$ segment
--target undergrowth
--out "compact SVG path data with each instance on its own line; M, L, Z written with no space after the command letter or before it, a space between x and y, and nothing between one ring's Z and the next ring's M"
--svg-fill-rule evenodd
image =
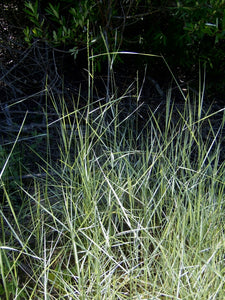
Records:
M224 121L223 116L219 128L214 128L211 123L211 117L223 112L204 111L203 106L204 95L200 92L198 96L189 94L185 95L182 108L176 108L168 92L166 103L161 104L157 111L146 108L148 116L141 128L136 126L140 117L138 102L135 111L127 111L126 118L121 112L121 102L126 96L116 98L112 96L104 103L88 101L86 108L78 108L75 98L72 111L62 98L51 97L52 104L59 117L48 123L48 129L56 123L58 124L58 162L43 158L43 170L45 177L34 180L32 188L27 189L20 187L24 194L23 204L19 213L15 213L13 203L1 177L1 185L4 191L8 209L1 207L1 235L0 258L1 275L0 294L2 299L178 299L224 299L225 278L224 257L225 240L224 235L224 182L225 166L221 154L222 132ZM47 147L50 158L52 145L49 137ZM207 135L202 133L207 128Z

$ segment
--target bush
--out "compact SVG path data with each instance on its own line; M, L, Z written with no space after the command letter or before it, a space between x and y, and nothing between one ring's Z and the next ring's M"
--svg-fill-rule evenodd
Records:
M103 1L84 0L75 2L71 0L63 0L54 5L49 2L39 1L32 3L29 1L25 2L25 11L31 23L31 27L28 26L24 29L25 39L29 44L35 39L47 40L47 41L56 46L62 46L69 47L71 53L76 57L77 51L87 45L87 32L92 43L102 41L94 45L97 53L103 44L101 37L101 32L103 32L105 36L107 36L108 45L109 49L113 43L113 37L116 31L122 36L126 16L122 17L122 10L124 10L125 16L133 5L126 5L126 1L122 1L121 7L117 3L117 1L110 1L110 3Z
M56 4L39 0L33 3L27 1L25 11L31 23L31 27L27 26L24 31L25 35L25 39L29 44L34 39L39 39L46 40L56 46L66 45L72 54L76 57L77 51L86 46L87 40L87 25L89 21L89 29L90 41L94 43L94 51L97 53L105 47L101 38L101 30L105 35L109 50L113 50L117 40L118 47L122 45L123 50L134 51L130 47L130 42L134 42L139 50L142 48L145 52L149 51L157 54L162 53L171 64L179 65L184 67L189 68L201 61L208 64L212 68L216 68L220 66L222 71L224 68L224 64L220 65L225 52L224 46L225 30L225 1L220 1L216 0L206 1L201 0L175 1L168 0L154 1L149 0L145 1L130 1L130 3L124 0L119 3L116 1L101 1L85 0L75 2L71 0L62 0Z

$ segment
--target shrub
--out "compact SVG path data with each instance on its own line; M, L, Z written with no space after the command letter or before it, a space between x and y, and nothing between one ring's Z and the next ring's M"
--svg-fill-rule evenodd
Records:
M169 63L173 65L178 65L190 69L200 61L206 63L213 69L218 71L218 67L221 72L224 68L223 59L225 51L224 47L225 29L225 1L212 0L208 1L199 0L175 1L167 0L153 1L149 0L143 1L132 1L128 2L124 0L119 3L116 1L101 1L85 0L75 2L71 0L62 0L56 4L40 0L33 3L27 0L25 12L32 24L24 29L25 39L29 44L34 39L39 39L46 40L56 46L63 46L68 48L75 58L79 49L86 47L87 39L87 25L89 21L89 39L94 45L93 50L95 54L105 50L105 46L101 37L101 31L106 38L107 46L110 51L114 49L122 46L123 50L133 51L136 43L136 48L145 52L154 52L156 55L160 53L164 55Z
M71 54L76 54L78 49L86 47L87 41L87 29L91 42L102 41L101 36L101 30L106 35L110 47L113 41L112 36L117 31L122 35L126 15L134 4L126 5L126 1L122 1L121 8L117 1L100 1L87 0L75 2L71 0L63 0L54 5L49 2L39 1L36 0L35 4L29 1L25 2L25 11L32 25L28 26L24 29L25 39L29 44L34 39L46 40L56 46L69 46ZM99 49L99 44L95 45L96 53ZM124 10L125 17L122 17L122 12ZM88 31L88 23L91 24Z

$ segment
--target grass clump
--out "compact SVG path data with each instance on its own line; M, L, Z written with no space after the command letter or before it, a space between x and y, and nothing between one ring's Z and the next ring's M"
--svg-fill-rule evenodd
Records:
M44 161L45 179L35 179L32 191L23 189L25 204L16 216L10 198L6 196L9 206L9 210L1 209L1 243L0 250L1 282L0 295L5 299L224 299L224 245L224 161L221 155L222 132L224 120L223 115L219 127L215 129L212 125L212 116L216 115L202 109L202 94L198 97L189 95L185 99L182 108L176 108L168 95L166 107L160 107L161 115L148 109L148 118L140 130L136 131L139 116L138 109L122 118L120 111L121 98L112 98L102 106L96 102L81 109L75 106L71 113L63 100L52 98L53 105L58 115L56 121L48 123L48 128L58 123L58 147L53 149L58 152L58 162L52 163L50 157L52 150L50 140L48 145L49 159ZM208 132L204 134L206 127Z

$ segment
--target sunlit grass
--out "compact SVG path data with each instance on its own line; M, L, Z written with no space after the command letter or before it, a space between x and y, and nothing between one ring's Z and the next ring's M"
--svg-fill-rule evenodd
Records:
M92 103L81 109L77 107L75 99L72 112L63 99L51 98L53 106L58 115L57 119L48 123L48 129L57 122L59 130L58 148L53 150L58 152L58 162L44 160L46 178L34 180L33 189L27 190L20 186L24 193L24 204L19 215L15 214L6 186L4 190L9 208L6 213L1 209L1 237L0 256L1 276L0 295L5 299L224 299L224 251L225 244L224 231L224 162L221 156L221 147L224 118L221 119L221 125L216 130L211 124L212 112L202 110L203 94L198 96L189 94L185 97L183 107L176 110L168 92L166 107L161 107L162 113L158 115L148 107L148 118L142 130L135 131L138 113L128 112L126 118L121 119L120 104L123 98L111 98L106 104ZM52 144L49 137L47 147L50 157ZM207 136L203 132L207 127Z

